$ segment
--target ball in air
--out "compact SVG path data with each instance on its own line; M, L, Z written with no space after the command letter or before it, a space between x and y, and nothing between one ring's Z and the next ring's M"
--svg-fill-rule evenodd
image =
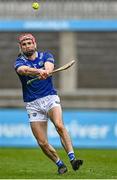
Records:
M32 4L32 8L36 10L38 10L40 6L41 5L37 2L33 2Z

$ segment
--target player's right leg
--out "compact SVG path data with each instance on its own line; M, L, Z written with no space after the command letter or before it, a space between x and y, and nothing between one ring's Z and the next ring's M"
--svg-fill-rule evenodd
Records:
M48 143L47 136L47 121L42 122L36 121L34 122L30 122L31 128L34 135L38 143L42 150L45 154L47 156L53 161L55 162L58 167L58 173L61 174L65 173L67 171L67 167L64 164L60 159L55 149Z
M31 128L34 135L39 145L45 154L54 161L54 162L58 160L59 158L54 148L48 143L47 136L47 124L46 120L45 122L34 121L36 122L30 122Z

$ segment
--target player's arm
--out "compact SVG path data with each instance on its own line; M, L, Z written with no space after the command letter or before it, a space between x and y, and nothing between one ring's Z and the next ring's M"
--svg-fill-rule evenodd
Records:
M45 61L44 68L49 76L50 73L51 74L54 69L54 64L48 61L46 63Z
M46 60L44 64L45 75L44 73L43 75L44 80L45 79L51 74L54 69L54 58L52 54L48 52L45 53L45 58Z
M45 62L44 67L44 69L40 69L39 74L39 79L45 79L50 75L54 68L54 64L50 62Z
M18 67L17 72L21 75L26 75L26 76L30 75L35 76L36 75L40 75L41 74L41 70L36 68L31 68L27 66L23 65L23 66Z

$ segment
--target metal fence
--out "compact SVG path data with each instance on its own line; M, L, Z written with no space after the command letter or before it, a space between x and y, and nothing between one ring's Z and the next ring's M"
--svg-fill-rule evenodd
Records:
M47 19L95 19L116 19L117 17L117 1L115 0L110 0L112 1L106 0L39 0L41 6L40 10L36 11L32 9L32 5L33 0L19 0L21 1L13 0L0 0L0 18L7 19L42 19L40 20Z

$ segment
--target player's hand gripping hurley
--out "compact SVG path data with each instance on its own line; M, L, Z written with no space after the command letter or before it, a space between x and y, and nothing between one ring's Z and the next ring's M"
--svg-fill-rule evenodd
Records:
M61 67L54 70L48 75L51 76L54 74L54 73L65 70L71 67L75 62L75 60L73 60L68 63L62 66ZM33 81L41 79L40 78L38 75L37 77L27 81L27 85L31 84Z

